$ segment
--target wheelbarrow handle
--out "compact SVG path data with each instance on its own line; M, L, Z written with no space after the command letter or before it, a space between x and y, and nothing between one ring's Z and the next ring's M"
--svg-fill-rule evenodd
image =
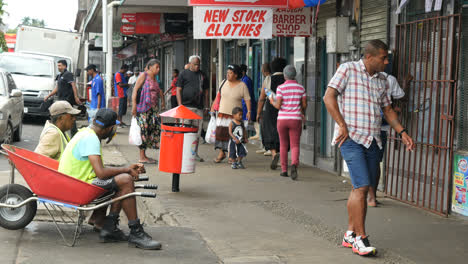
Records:
M146 192L142 192L141 195L141 197L145 197L154 198L156 197L156 193Z
M149 179L149 177L147 176L139 176L139 179L135 181L148 181Z
M146 189L151 189L156 190L158 189L158 185L152 184L137 184L139 185L135 185L135 189L139 188Z

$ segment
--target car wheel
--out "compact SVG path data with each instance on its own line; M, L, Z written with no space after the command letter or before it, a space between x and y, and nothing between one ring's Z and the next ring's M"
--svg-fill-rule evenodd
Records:
M22 130L23 124L22 119L21 121L14 133L13 137L13 141L16 142L17 142L21 141L22 135Z
M11 144L13 141L13 133L14 135L13 126L12 127L11 122L8 122L7 128L4 136L4 140L3 143L6 144Z

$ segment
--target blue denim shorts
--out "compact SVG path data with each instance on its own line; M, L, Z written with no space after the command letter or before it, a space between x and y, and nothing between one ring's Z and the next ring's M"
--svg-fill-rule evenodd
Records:
M340 149L343 158L346 162L350 173L351 182L354 189L355 189L367 186L375 186L380 161L381 157L381 151L377 144L375 138L370 146L371 147L367 148L362 145L357 143L351 139L347 139L342 145Z

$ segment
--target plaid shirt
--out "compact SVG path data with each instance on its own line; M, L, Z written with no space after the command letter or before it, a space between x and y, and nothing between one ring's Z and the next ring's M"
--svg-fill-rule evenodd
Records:
M349 62L341 65L327 86L337 90L339 94L338 99L338 103L340 111L348 128L350 138L357 143L369 148L372 142L374 138L379 146L382 150L382 145L380 135L382 118L380 109L391 104L391 100L387 93L388 85L386 77L382 73L377 73L372 76L369 75L362 60L355 62ZM338 135L339 127L336 123L332 144L336 144L336 138Z

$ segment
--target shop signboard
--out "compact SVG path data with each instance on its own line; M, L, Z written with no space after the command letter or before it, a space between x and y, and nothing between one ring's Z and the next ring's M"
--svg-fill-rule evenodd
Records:
M136 13L122 13L122 23L136 23Z
M455 152L453 162L453 178L452 211L463 215L468 217L468 204L467 200L468 192L468 152Z
M292 37L310 37L312 33L312 9L309 7L303 7L305 8L289 9L275 9L273 16L273 36Z
M267 39L272 38L272 31L273 9L269 8L237 7L194 7L194 39L248 39L252 38L257 39Z
M189 5L194 6L214 6L237 7L247 7L245 6L254 7L265 7L288 8L288 0L189 0Z
M159 13L136 13L136 34L160 34L162 25L160 24L163 24L162 20L163 16Z
M124 24L122 25L120 30L123 35L134 35L136 32L136 26L133 24Z

